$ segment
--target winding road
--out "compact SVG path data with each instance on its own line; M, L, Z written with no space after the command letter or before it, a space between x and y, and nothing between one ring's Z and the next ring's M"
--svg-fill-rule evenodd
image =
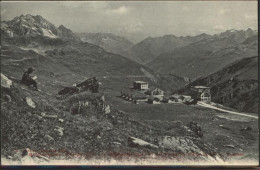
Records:
M213 106L209 104L199 101L197 104L200 106L209 108L224 112L232 114L244 116L253 118L258 119L258 116L254 116L249 114L236 112L227 110Z

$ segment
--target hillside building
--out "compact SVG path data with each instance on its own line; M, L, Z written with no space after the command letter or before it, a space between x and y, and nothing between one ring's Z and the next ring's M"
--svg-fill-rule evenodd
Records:
M148 103L151 104L160 104L163 99L163 98L156 97L152 96L151 95L148 99Z
M193 99L198 99L199 101L208 102L206 101L210 102L211 100L211 98L210 87L202 86L195 86L191 87L192 94L191 94Z
M134 81L133 84L133 88L137 90L147 90L148 88L148 83L143 81Z
M164 95L164 91L158 88L154 88L149 90L145 93L148 95L156 97L163 97Z

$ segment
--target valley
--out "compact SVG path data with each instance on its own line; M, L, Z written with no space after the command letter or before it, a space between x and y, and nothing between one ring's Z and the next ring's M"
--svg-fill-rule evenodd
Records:
M17 164L41 164L45 165L61 161L73 161L77 164L84 162L91 161L100 165L109 164L155 164L159 161L169 165L173 162L184 165L188 162L209 165L235 165L238 161L257 166L259 157L258 152L259 133L258 126L258 47L257 32L250 29L243 31L228 31L215 35L202 34L195 36L178 37L173 35L166 35L162 37L148 38L138 43L134 44L125 38L105 33L82 33L76 34L62 25L57 27L39 15L35 16L29 14L16 17L10 21L5 21L1 28L1 110L2 138L1 161L8 165ZM205 107L197 103L190 105L184 103L151 104L145 103L135 104L119 97L121 90L129 90L134 81L146 81L150 88L160 88L169 96L174 94L189 95L191 87L201 85L210 87L212 103L226 110L231 110L238 113L245 112L255 117L231 114L223 111ZM96 77L99 85L98 93L93 93L89 90L79 88L78 92L57 98L58 92L66 87L72 87L92 77ZM40 91L34 91L20 82L23 74L30 66L36 70L31 74L38 76L36 80ZM191 125L197 123L203 135L199 136ZM29 154L35 152L37 156Z

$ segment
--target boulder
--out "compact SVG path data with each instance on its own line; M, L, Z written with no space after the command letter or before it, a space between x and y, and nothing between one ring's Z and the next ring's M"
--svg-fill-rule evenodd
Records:
M49 160L48 158L37 153L33 151L28 148L20 150L19 151L18 149L15 155L13 156L13 160L21 161L21 163L25 165L38 164L41 162L46 161L48 162Z
M47 112L42 112L41 115L42 117L47 118L52 118L56 119L57 117L57 115L48 115Z
M169 136L165 136L158 140L160 141L158 142L160 147L172 149L176 150L180 150L185 153L186 152L194 152L202 154L202 152L193 142L193 141L187 138L181 137Z
M117 142L113 142L113 144L117 145L121 145L121 143Z
M251 131L253 129L250 127L245 127L247 128L240 129L240 131Z
M220 125L218 126L224 129L229 130L231 129L227 127L223 126L225 125Z
M49 141L53 141L55 139L49 135L46 135L43 137Z
M110 107L108 104L106 106L105 104L104 110L105 114L109 114L111 112Z
M136 147L141 147L139 146L144 147L157 148L159 147L155 145L147 142L141 139L139 139L134 137L130 137L129 136L128 141L129 146Z
M7 95L4 95L3 99L8 102L11 102L12 100L10 95L6 94Z
M234 148L236 147L233 145L224 145L225 147Z
M58 134L58 136L61 136L59 137L63 136L63 133L64 129L62 127L56 126L55 127L54 132L55 130Z
M37 120L43 120L42 116L40 116L36 114L33 115L37 118L39 119Z
M5 75L1 73L1 87L7 88L10 89L12 85L12 81L5 76Z
M28 105L29 106L33 108L36 108L36 106L32 99L28 97L25 98L25 99Z

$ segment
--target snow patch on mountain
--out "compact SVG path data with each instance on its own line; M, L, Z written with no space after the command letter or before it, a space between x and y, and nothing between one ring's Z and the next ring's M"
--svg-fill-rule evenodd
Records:
M43 36L46 36L52 38L57 38L59 37L55 35L49 30L42 28L43 34Z

